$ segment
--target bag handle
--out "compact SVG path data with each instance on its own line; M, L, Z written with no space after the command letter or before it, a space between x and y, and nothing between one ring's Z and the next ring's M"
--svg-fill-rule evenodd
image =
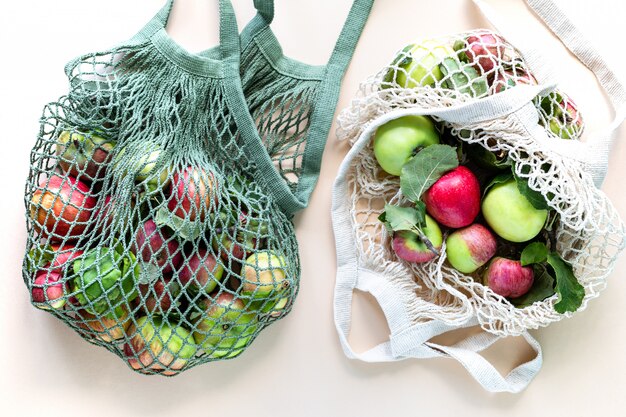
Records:
M326 67L326 71L317 104L311 118L310 124L311 128L308 134L302 165L302 174L296 192L296 196L304 205L308 204L311 193L318 179L321 166L321 160L338 102L341 85L347 67L351 60L374 3L374 0L354 0L351 8Z
M530 383L540 370L542 363L542 354L540 344L526 332L523 336L536 353L535 358L517 367L504 377L485 359L478 353L499 341L500 337L484 332L478 335L469 337L452 346L444 346L428 341L433 337L455 329L473 326L477 324L476 318L471 316L473 310L468 306L466 314L461 317L457 323L449 324L436 320L415 324L409 317L402 302L402 291L383 276L358 267L358 256L355 248L349 201L346 197L350 192L347 180L351 162L367 145L376 126L368 126L351 149L341 165L333 190L332 203L332 213L333 227L336 241L337 263L338 267L334 295L334 320L342 348L347 357L368 362L384 362L415 358L445 357L454 359L461 363L476 380L487 390L493 392L520 392ZM347 340L351 324L353 289L365 291L373 295L383 310L391 332L390 339L362 353L356 353ZM438 309L435 305L424 303L425 309Z
M451 347L428 341L434 337L453 330L477 326L477 320L473 317L458 325L450 325L438 320L433 320L416 324L411 324L402 303L398 301L401 297L396 288L384 277L370 271L360 270L354 264L338 271L334 305L334 313L335 323L343 350L347 357L368 362L383 362L396 361L412 358L424 359L441 357L456 359L485 390L492 392L505 392L518 393L525 389L538 373L542 365L542 352L539 343L526 331L522 336L535 352L535 357L529 361L519 365L504 377L495 367L479 353L490 347L503 338L483 331L478 334L467 337ZM352 296L354 288L367 292L374 296L384 313L391 331L390 339L362 353L355 352L348 340L351 323ZM353 288L350 282L353 278L357 279ZM437 309L436 305L431 305L431 309Z
M556 35L564 46L582 63L591 70L604 90L614 110L614 119L603 131L591 136L588 142L589 147L600 154L600 158L606 161L613 141L615 132L626 117L626 89L609 65L562 10L557 6L553 0L525 0L527 4L547 27ZM530 66L540 79L547 80L553 80L554 76L546 65L547 61L523 38L507 31L507 24L503 23L491 7L482 0L473 0L485 17L519 49Z
M230 0L219 0L219 35L220 43L219 47L222 60L229 63L239 65L240 57L240 50L239 35L236 17L233 7ZM174 0L167 0L166 4L155 15L131 40L135 42L143 42L149 39L158 31L165 29L173 8Z
M274 0L254 0L254 6L257 11L259 15L261 15L267 25L271 24L273 20L274 16Z

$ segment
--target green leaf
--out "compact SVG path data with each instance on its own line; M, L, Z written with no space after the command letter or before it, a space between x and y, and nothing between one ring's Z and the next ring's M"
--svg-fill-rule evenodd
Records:
M544 265L538 264L533 265L534 273L534 280L533 285L527 294L517 298L510 300L512 304L519 308L527 307L533 304L533 303L542 301L555 294L554 283L554 277L549 273Z
M487 194L490 189L496 185L500 184L505 183L513 179L513 176L511 172L506 172L496 175L491 181L485 188L484 191L483 196Z
M521 265L524 266L546 262L549 251L545 244L541 242L535 242L526 246L522 252L521 257Z
M411 63L413 59L409 52L416 46L414 44L410 44L403 48L401 52L396 56L390 65L389 69L383 78L383 85L393 83L395 76L396 72L396 68L401 67L407 66Z
M204 233L204 229L201 224L195 221L191 221L188 219L181 218L175 215L165 207L162 207L157 210L154 220L157 226L161 227L166 226L176 233L180 238L186 241L195 241Z
M510 170L512 163L510 159L505 154L499 157L493 152L485 148L481 145L477 143L469 144L465 143L467 154L471 161L476 163L483 168L494 170Z
M549 210L550 208L545 198L541 193L530 188L528 184L528 180L524 178L519 177L513 167L512 171L516 181L518 189L523 196L528 200L535 209L540 210Z
M409 207L401 207L387 204L383 213L379 216L379 220L384 223L389 231L398 231L407 230L412 231L419 223L424 222L423 214L420 213L417 209Z
M574 274L571 264L563 260L558 253L553 252L547 255L547 262L554 271L556 280L556 292L558 295L558 301L554 306L556 311L561 314L568 312L575 312L582 304L583 299L585 295L584 287L579 283Z
M414 202L418 202L424 192L434 184L442 175L458 166L458 160L455 148L447 145L436 144L428 146L420 151L403 166L400 177L400 184L402 192L408 199Z
M472 66L465 65L461 66L459 61L452 57L446 57L439 66L440 70L446 79L443 86L445 88L461 92L469 95L473 97L478 97L486 94L488 87L487 83Z

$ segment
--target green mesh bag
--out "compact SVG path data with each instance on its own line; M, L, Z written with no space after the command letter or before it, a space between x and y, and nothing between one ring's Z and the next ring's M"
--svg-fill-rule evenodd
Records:
M340 82L374 0L356 0L328 65L312 67L285 57L269 26L273 16L273 1L254 1L259 12L239 36L231 2L220 0L220 46L194 55L178 46L165 31L172 0L132 39L109 50L83 55L65 66L70 83L69 93L44 107L38 139L32 151L25 196L28 239L22 274L35 306L49 311L89 341L120 356L137 372L171 376L201 363L236 357L252 343L262 329L289 314L298 291L300 275L298 248L292 222L293 213L305 207L318 175L321 156L337 101Z

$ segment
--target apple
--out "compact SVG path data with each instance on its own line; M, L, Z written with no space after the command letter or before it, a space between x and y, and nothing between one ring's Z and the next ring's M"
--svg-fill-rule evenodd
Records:
M248 308L256 310L262 313L267 313L272 314L280 303L284 303L284 299L293 283L290 277L287 276L287 263L284 257L271 250L264 250L255 253L246 259L242 268L241 275L243 279L241 285L241 293L242 297L251 299L251 303Z
M234 240L231 232L224 231L218 236L214 237L212 244L214 250L220 253L220 256L223 262L228 263L229 258L236 260L243 260L255 249L257 240L254 234L242 231L236 231Z
M106 171L106 166L110 161L111 157L110 153L116 144L116 141L107 139L94 132L88 133L73 132L65 130L59 135L56 146L56 153L59 165L65 173L86 180L92 181L99 178L103 178Z
M173 179L171 185L171 193L168 205L169 210L178 217L182 218L186 218L191 221L198 219L203 221L205 218L218 203L218 187L217 180L214 173L200 168L195 168L189 166L181 170L174 172Z
M30 217L34 223L35 230L39 231L52 242L80 237L89 225L97 200L91 193L89 186L71 176L64 177L54 174L47 180L42 181L32 196L29 207Z
M104 342L110 343L117 340L123 339L130 324L130 317L127 309L123 307L121 317L111 318L104 316L96 316L84 310L78 311L76 319L78 327L82 328L92 334L98 339Z
M528 200L520 192L517 186L515 179L514 179L495 185L488 191L483 200L482 205L483 216L488 224L498 236L512 242L525 242L533 238L540 233L547 219L548 211L534 208Z
M389 174L399 176L404 165L420 149L427 146L439 143L439 135L433 122L428 117L416 115L408 115L390 121L380 126L376 131L374 141L374 154L380 166Z
M582 133L584 127L584 123L582 117L579 112L576 104L572 99L562 92L552 92L542 99L540 104L541 108L544 113L548 123L548 127L551 132L563 139L578 139Z
M256 314L247 310L244 301L229 293L223 292L211 298L201 300L198 306L202 311L196 324L193 336L196 343L201 346L204 351L212 357L234 357L239 355L251 341L258 328L258 322Z
M153 143L146 143L142 150L127 150L126 146L115 156L115 166L123 170L124 175L133 175L135 183L143 187L144 191L149 195L160 192L165 189L169 185L171 168L168 164L161 163L164 153L160 145ZM140 155L133 154L140 151Z
M31 288L31 298L34 305L39 308L44 310L55 309L61 309L65 306L67 299L66 286L63 280L63 275L57 270L41 270L36 273L34 281Z
M511 69L506 69L497 71L491 84L495 92L498 93L502 92L509 88L513 87L520 84L527 85L536 85L537 81L533 75L519 68L513 68Z
M76 258L81 256L85 251L78 249L73 245L67 244L62 245L57 243L50 244L50 249L55 252L55 254L52 262L50 265L51 268L56 269L60 272L63 272L65 268L69 265L72 260Z
M129 327L126 333L129 340L124 347L124 352L130 367L143 373L159 373L170 376L175 375L185 368L190 360L197 354L197 348L195 342L190 332L182 326L171 324L168 320L156 315L141 317Z
M463 45L463 49L460 53L461 57L464 55L469 62L474 64L474 67L478 72L483 74L491 71L500 64L503 56L505 47L504 40L499 36L493 33L483 33L483 34L468 36Z
M455 52L450 46L440 43L435 40L427 40L418 45L414 45L405 52L411 58L399 63L395 78L395 82L401 87L406 88L414 88L420 86L431 86L444 77L439 66L445 57L455 56Z
M487 286L498 295L509 298L515 298L520 297L527 293L532 287L534 280L534 273L532 267L526 266L522 266L520 261L499 257L495 257L490 263L483 277L483 284Z
M411 231L395 231L393 237L392 244L392 248L398 257L409 262L419 263L428 262L437 255L427 247L417 234ZM422 232L431 243L434 248L438 250L442 247L443 239L441 230L439 226L432 217L425 215L426 226L422 228Z
M128 226L131 222L133 215L132 211L135 206L135 200L133 197L130 201L130 213L125 208L126 202L122 202L111 195L104 196L103 205L97 210L95 217L97 220L97 228L100 233L114 232L119 233L125 233ZM114 226L116 230L112 230Z
M146 264L151 264L159 268L162 273L168 273L179 268L182 258L182 253L177 240L169 236L165 229L159 229L153 219L149 219L140 226L136 232L134 241L131 248L138 258Z
M201 291L209 294L215 289L224 276L224 268L222 264L218 262L214 256L205 249L199 248L193 252L181 266L178 277L181 285L185 288L189 288L193 291Z
M171 310L177 306L177 298L181 291L180 285L174 279L162 277L150 284L138 284L139 296L136 300L137 304L140 305L147 314L166 314L171 313Z
M103 245L92 248L73 261L69 279L72 296L77 304L90 313L99 316L105 315L111 318L118 317L122 314L122 309L138 296L136 285L140 275L140 269L133 252L125 250L124 245L118 244L113 247L108 247Z
M446 249L447 259L452 266L459 271L467 274L472 273L485 264L495 255L497 246L496 240L492 233L485 227L480 224L476 223L455 231L448 236L446 240Z
M446 226L454 228L458 228L470 225L474 220L480 211L480 204L481 194L479 181L472 171L463 165L458 167L446 173L440 178L424 193L423 198L428 213L439 223Z

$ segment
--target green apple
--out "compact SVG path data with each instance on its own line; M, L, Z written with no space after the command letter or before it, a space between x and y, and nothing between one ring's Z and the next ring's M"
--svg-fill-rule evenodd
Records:
M416 115L408 115L390 121L380 126L376 131L374 141L374 154L380 166L389 174L399 176L404 165L420 148L439 143L439 135L433 122L428 117Z
M476 223L462 229L458 229L449 235L446 240L446 252L448 262L457 270L466 274L472 273L485 264L495 255L497 247L497 243L495 238L489 230L481 224Z
M289 290L292 285L291 279L286 275L287 264L284 257L270 250L263 250L255 253L246 259L241 272L242 278L242 287L241 291L242 297L251 299L248 308L264 313L268 313L271 315L279 309L279 305L283 304L283 309L286 302L284 299L288 294Z
M189 361L197 354L197 347L194 339L189 331L183 327L169 322L166 318L155 315L139 317L127 330L127 342L124 346L124 354L132 368L142 373L160 373L164 375L175 375L185 368Z
M520 192L517 186L515 179L510 180L493 186L487 193L482 202L482 211L486 221L496 234L505 239L512 242L525 242L535 237L543 228L548 216L548 211L534 208L530 202Z
M198 316L193 334L195 342L209 355L213 357L234 357L239 355L251 341L258 328L258 322L256 313L247 310L245 302L229 293L224 292L213 298L207 298L200 301L198 305L202 312Z
M167 164L160 164L163 152L161 148L158 144L146 144L145 151L140 154L132 154L133 150L127 150L126 146L117 154L115 165L124 169L124 173L133 175L135 183L142 185L147 193L150 194L162 190L168 186L170 182L171 167ZM129 155L125 154L129 151Z
M106 171L106 167L110 160L110 153L116 144L116 141L105 138L96 132L84 133L66 130L59 135L56 146L56 153L59 165L64 172L73 176L78 177L82 180L92 181L103 177Z
M441 72L440 65L446 57L453 57L457 54L451 46L440 43L434 40L427 40L418 45L415 45L407 51L411 59L404 60L396 74L395 81L399 86L406 88L414 88L418 86L431 86L444 77L444 74Z

